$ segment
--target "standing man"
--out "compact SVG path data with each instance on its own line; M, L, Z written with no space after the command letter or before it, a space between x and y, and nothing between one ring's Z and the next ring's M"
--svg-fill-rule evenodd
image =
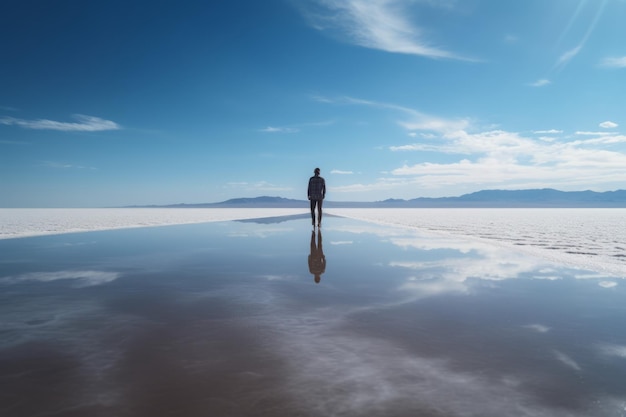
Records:
M320 168L315 168L314 172L314 176L309 179L308 190L308 198L310 201L310 205L312 221L313 228L315 228L315 209L317 205L318 216L317 214L318 224L318 228L321 227L322 213L322 205L326 190L324 178L320 176Z

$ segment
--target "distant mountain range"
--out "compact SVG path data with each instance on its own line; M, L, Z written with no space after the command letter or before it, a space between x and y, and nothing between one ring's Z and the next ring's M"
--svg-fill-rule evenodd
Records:
M391 199L373 202L347 202L325 201L323 207L330 208L550 208L605 208L626 207L626 190L619 190L606 192L580 191L566 192L553 189L530 189L526 190L485 190L454 197L430 198L423 197L408 200L398 199ZM261 196L253 198L238 198L216 203L186 204L139 206L134 207L187 208L308 208L308 200L289 199L280 197Z

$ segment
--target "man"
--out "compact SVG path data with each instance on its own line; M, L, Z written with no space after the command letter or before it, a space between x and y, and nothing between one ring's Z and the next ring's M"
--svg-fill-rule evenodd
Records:
M315 168L314 172L314 176L309 179L308 192L308 198L310 201L310 205L312 221L313 228L315 228L315 208L317 207L318 228L321 227L322 213L322 205L326 190L324 178L320 176L320 168Z

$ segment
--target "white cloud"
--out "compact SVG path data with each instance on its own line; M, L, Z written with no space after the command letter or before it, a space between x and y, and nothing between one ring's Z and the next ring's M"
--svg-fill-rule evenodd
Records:
M611 121L606 121L599 124L599 127L603 128L610 129L618 127L618 124Z
M446 195L454 195L486 188L558 188L563 190L588 189L613 189L626 181L626 154L616 147L626 142L626 136L607 131L595 132L577 131L575 137L563 134L562 129L534 130L528 135L502 130L483 130L466 118L446 118L425 114L420 111L394 104L345 97L328 101L334 104L362 105L397 113L396 123L411 133L435 135L417 142L388 146L389 151L422 152L411 159L411 155L394 167L385 167L380 176L361 183L347 184L333 188L338 193L345 193L366 195L375 191L383 198L413 198L417 196L441 196L440 192L446 190ZM537 133L548 133L551 137L535 137ZM430 155L440 154L436 159L429 159Z
M394 53L417 55L432 58L445 58L469 60L435 45L424 39L420 29L409 18L409 6L415 3L407 1L397 0L316 0L317 5L325 10L321 12L308 10L304 12L318 30L334 32L349 42L364 47Z
M74 131L81 131L88 132L112 130L118 130L122 127L114 122L97 117L77 114L72 117L78 122L61 122L45 119L29 120L19 119L11 117L0 118L0 124L9 125L13 125L28 129L41 130Z
M330 171L331 174L344 175L351 175L355 173L352 171L347 171L334 169Z
M557 140L553 137L545 136L540 136L536 139L538 139L545 142L554 142Z
M391 146L388 148L392 151L424 151L433 150L437 149L437 147L432 145L430 146L425 144L415 143L413 144L402 145L396 146Z
M295 128L289 127L278 127L268 126L266 127L258 130L261 132L270 133L297 133L299 130Z
M609 131L608 134L604 134L596 135L597 137L592 139L578 140L569 143L572 145L583 145L606 144L614 144L626 142L626 136L622 135L617 135Z
M530 83L527 85L534 87L542 87L551 84L551 81L547 79L540 79L536 81Z
M550 129L548 130L536 130L532 132L535 134L560 134L564 132L561 130L554 129Z
M447 119L433 116L413 111L415 112L411 112L411 117L407 120L399 121L398 124L408 130L415 131L428 131L447 134L462 130L469 126L469 120L465 119Z
M404 179L396 183L379 179L372 185L380 189L380 185L385 185L391 188L407 187L424 190L464 186L477 187L507 186L518 188L541 188L545 186L575 188L582 185L588 188L590 184L607 182L626 181L626 157L623 153L590 148L598 139L587 141L577 141L569 143L536 141L521 137L514 133L500 131L471 134L450 138L438 147L433 145L432 150L454 154L465 153L472 157L449 163L422 162L413 164L406 163L392 171L392 175Z
M619 284L613 281L600 281L598 285L604 288L612 288L618 285Z
M609 68L626 68L626 56L622 56L624 57L612 57L606 58L601 62L601 66Z
M612 132L592 131L576 131L575 134L581 136L605 136L613 134Z

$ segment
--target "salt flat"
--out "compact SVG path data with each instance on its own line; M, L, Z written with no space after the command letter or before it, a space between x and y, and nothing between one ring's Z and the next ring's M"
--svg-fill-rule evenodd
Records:
M230 208L226 209L214 208L209 209L195 208L178 209L174 208L104 208L82 209L65 208L53 209L28 209L0 209L0 239L102 230L198 223L290 215L304 212L302 209L237 209Z
M487 241L500 246L505 246L553 261L616 276L626 277L626 209L329 209L325 213L372 222L413 228L425 231ZM307 213L308 209L214 209L155 209L130 208L126 209L0 209L0 239L87 231L223 221L284 216Z

